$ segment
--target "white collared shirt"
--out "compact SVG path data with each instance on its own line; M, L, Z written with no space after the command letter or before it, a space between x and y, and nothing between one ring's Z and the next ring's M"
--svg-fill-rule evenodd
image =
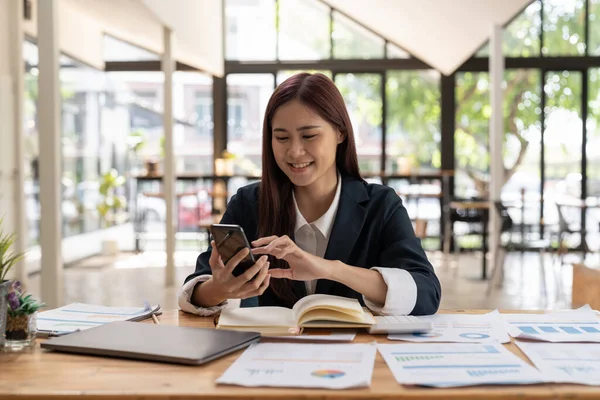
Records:
M381 274L387 286L386 300L384 305L375 303L363 296L366 305L372 312L389 315L407 315L413 310L417 299L417 287L413 277L407 270L397 268L371 267ZM309 224L298 208L294 194L293 199L296 212L296 223L294 231L295 242L302 250L322 258L325 254L339 205L341 194L342 178L338 175L336 193L332 202L327 211L320 218ZM196 277L190 280L183 285L178 294L178 302L182 311L205 316L213 315L225 307L239 307L240 299L228 300L220 305L206 308L193 305L190 301L194 288L198 282L202 282L207 280L212 276L207 274ZM305 281L307 294L315 293L317 280Z
M293 194L293 198L296 216L296 222L294 231L295 241L297 246L308 253L324 258L330 236L339 205L341 190L341 179L338 174L335 196L327 211L321 217L309 224L300 211L296 201L295 194ZM315 293L317 280L306 281L306 290L309 295Z

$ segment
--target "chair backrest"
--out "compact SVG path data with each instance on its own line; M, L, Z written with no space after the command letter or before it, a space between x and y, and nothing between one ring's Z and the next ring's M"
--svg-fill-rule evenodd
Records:
M556 203L558 218L558 225L559 233L566 232L570 231L569 230L569 224L566 219L564 213L565 215L565 209L564 211L565 206L558 203Z
M494 204L496 210L499 214L502 222L501 227L501 232L507 232L511 230L513 228L514 224L512 219L509 213L507 208L503 205L501 201L495 201Z

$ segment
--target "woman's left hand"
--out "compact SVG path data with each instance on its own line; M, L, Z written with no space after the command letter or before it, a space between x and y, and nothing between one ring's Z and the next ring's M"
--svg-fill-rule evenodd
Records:
M332 268L331 261L313 255L301 249L287 236L272 236L261 238L252 242L252 245L256 247L252 251L254 255L266 254L287 261L290 267L289 269L270 269L269 272L272 278L284 278L303 281L327 278L330 273Z

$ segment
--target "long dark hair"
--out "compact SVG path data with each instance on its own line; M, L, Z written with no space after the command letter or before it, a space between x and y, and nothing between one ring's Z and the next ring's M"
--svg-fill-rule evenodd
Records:
M353 130L347 109L341 94L331 79L322 74L300 73L289 78L277 87L270 99L266 109L263 127L262 162L262 178L259 197L259 224L258 231L259 237L287 235L293 239L295 224L295 210L292 196L293 184L276 163L272 147L272 120L279 107L293 100L298 100L327 121L344 136L343 142L338 144L336 152L336 165L341 175L362 179L359 170ZM293 291L292 283L286 279L273 279L270 285L277 296L290 308L299 299ZM273 258L271 262L271 268L290 268L286 261Z

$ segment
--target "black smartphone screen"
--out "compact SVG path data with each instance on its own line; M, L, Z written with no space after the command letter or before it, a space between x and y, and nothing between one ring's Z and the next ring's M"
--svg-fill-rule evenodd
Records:
M247 238L243 230L240 225L214 224L211 227L211 234L216 245L217 250L225 265L233 256L246 247L251 250L251 248ZM255 259L251 251L250 250L247 256L234 268L233 273L234 276L238 276L242 274L255 263Z

